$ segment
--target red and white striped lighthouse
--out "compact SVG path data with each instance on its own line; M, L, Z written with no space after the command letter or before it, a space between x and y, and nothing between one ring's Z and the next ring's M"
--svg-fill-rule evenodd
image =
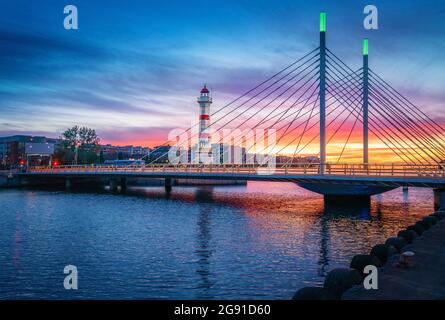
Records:
M211 138L209 130L210 126L210 107L212 100L210 93L205 84L200 93L198 100L200 110L199 117L199 149L198 154L200 163L210 163L212 158L211 146L210 141Z

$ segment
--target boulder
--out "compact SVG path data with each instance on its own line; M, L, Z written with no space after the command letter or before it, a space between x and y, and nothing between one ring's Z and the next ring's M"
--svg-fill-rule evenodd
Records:
M353 269L345 268L338 268L330 271L327 275L324 282L324 288L335 295L334 296L338 299L340 299L343 293L354 285L362 283L362 278L360 273Z
M429 222L422 220L419 221L415 223L420 225L426 230L430 229L431 225Z
M436 225L439 220L435 217L429 216L427 216L425 217L421 220L430 224L430 226L432 226Z
M436 217L438 220L442 220L445 216L445 211L437 211L433 213L432 216Z
M402 248L408 244L406 240L404 238L400 237L390 237L392 238L388 238L385 243L386 244L390 245L396 248L398 252L401 252Z
M350 268L353 269L357 270L362 276L365 276L364 272L363 274L364 268L368 265L373 265L379 268L382 264L378 257L377 257L373 255L355 255L352 259L350 264Z
M377 257L381 262L382 264L386 263L389 257L397 253L397 249L392 246L393 245L383 244L378 244L373 247L370 254Z
M436 225L438 221L438 219L432 216L427 216L423 218L422 221L429 223L431 226Z
M400 237L404 238L408 244L411 244L414 240L414 239L418 237L418 234L413 230L403 230L399 232L397 236Z
M425 227L424 229L423 225L417 223L413 225L412 225L406 228L409 230L412 230L416 232L419 236L423 234L425 230Z

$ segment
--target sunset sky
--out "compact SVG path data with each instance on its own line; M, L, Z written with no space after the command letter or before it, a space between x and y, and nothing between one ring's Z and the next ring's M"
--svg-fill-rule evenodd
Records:
M0 135L27 134L58 137L64 129L77 124L95 128L103 143L155 146L165 141L172 128L187 128L198 116L197 95L205 82L213 92L213 111L318 46L318 20L320 11L326 11L328 18L328 47L355 69L361 66L361 42L364 37L370 38L370 67L439 123L444 123L445 92L443 88L445 83L445 5L444 1L422 0L407 1L401 0L372 1L379 8L379 30L368 31L363 28L363 8L369 2L360 0L308 1L285 0L163 1L69 1L79 9L79 30L68 31L63 28L63 1L0 0ZM349 130L345 129L327 150L333 153L340 151ZM375 148L375 159L387 157L386 147L371 137L371 148ZM354 135L345 160L360 152L360 135ZM308 148L308 153L317 151L314 145Z

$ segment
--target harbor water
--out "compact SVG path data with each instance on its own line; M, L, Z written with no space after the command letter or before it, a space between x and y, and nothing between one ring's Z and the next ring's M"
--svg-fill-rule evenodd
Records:
M285 299L290 299L300 287L322 284L326 273L333 268L348 266L352 256L369 252L372 247L433 211L433 193L431 189L411 188L406 192L398 189L372 197L370 208L365 205L344 203L338 206L326 207L321 196L302 189L292 183L276 182L250 182L244 186L175 186L168 196L162 186L130 188L124 193L113 194L103 190L74 190L0 189L0 299ZM72 264L78 269L78 290L64 289L64 267Z

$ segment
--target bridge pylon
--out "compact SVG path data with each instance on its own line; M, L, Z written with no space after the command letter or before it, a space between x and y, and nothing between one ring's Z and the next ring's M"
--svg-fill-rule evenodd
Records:
M368 52L368 47L369 45L367 37L363 41L363 75L362 79L363 93L363 102L362 107L363 111L363 162L366 167L369 163L368 142L368 104L369 82L369 75Z
M321 11L320 16L320 52L319 89L320 113L319 111L320 119L320 174L325 174L326 158L326 124L325 126L326 118L326 101L325 97L326 93L326 13Z

